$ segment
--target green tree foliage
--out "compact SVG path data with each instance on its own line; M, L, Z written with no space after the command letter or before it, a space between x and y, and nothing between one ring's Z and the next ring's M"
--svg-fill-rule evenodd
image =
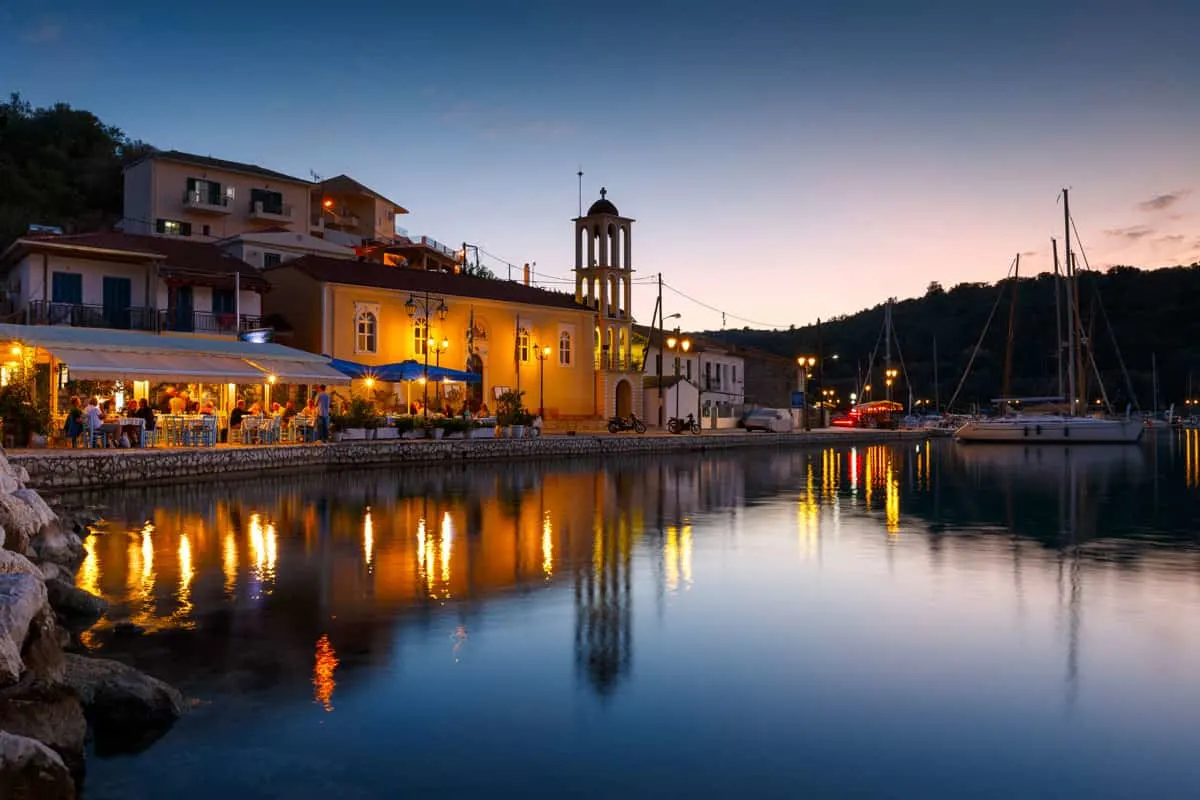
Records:
M1200 396L1200 267L1196 264L1153 270L1119 267L1080 274L1080 312L1110 399L1121 409L1130 398L1129 383L1137 406L1149 409L1153 400L1152 359L1157 358L1160 409L1174 401L1182 412L1191 375L1192 400ZM933 351L936 341L941 404L949 401L993 310L997 309L956 406L962 409L972 403L985 404L1001 392L1013 279L994 284L964 283L947 290L931 283L924 297L895 302L892 310L896 335L892 358L898 368L901 354L916 398L934 399ZM1011 394L1027 396L1057 395L1055 311L1055 280L1050 273L1018 280ZM824 387L837 389L843 399L856 389L859 368L865 373L872 352L876 350L873 399L881 399L884 305L826 322L821 325ZM817 353L817 326L809 325L785 331L726 331L707 334L788 357ZM1089 375L1089 397L1099 397L1094 374ZM902 384L894 397L906 402L909 390ZM1127 385L1121 362L1130 376Z
M120 220L122 209L123 167L152 150L148 145L128 138L120 129L102 123L94 114L59 103L47 108L34 108L14 92L8 101L0 104L0 248L25 232L30 224L56 225L70 231L84 231L108 227Z

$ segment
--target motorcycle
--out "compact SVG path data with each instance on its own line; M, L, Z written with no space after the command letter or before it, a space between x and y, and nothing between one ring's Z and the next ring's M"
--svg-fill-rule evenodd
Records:
M646 424L632 413L628 419L615 416L608 421L608 431L614 434L622 431L633 430L640 434L646 433Z
M669 418L667 425L667 429L670 433L677 434L688 431L694 434L699 434L701 430L699 422L695 420L694 415L689 413L685 419L674 417Z

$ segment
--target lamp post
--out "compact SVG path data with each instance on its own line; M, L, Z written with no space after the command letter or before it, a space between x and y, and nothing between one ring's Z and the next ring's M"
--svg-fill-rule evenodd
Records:
M443 338L439 344L433 337L428 337L425 349L434 348L435 356L435 366L440 369L440 355L447 350L450 344L448 338ZM436 387L441 384L440 380L435 386L435 400L440 403L440 389Z
M426 291L418 299L418 295L411 295L405 305L406 310L410 319L416 319L420 310L425 326L425 337L428 338L429 323L431 314L436 313L439 319L444 321L448 312L444 299L433 295ZM428 367L429 345L427 341L424 348L424 369L421 382L423 387L423 416L427 418L428 414ZM437 307L432 306L436 299Z
M816 356L798 356L797 362L801 370L802 377L802 390L804 394L804 407L802 411L803 430L807 431L811 429L809 415L808 384L812 377L811 369L816 365L817 361Z
M549 357L552 349L548 346L538 347L535 343L535 355L539 362L539 416L544 419L544 366L545 362Z
M691 343L689 339L680 336L680 329L676 327L674 334L666 339L667 348L673 352L674 356L674 371L675 381L674 385L675 401L675 414L673 415L677 420L679 417L679 396L680 366L680 352L686 354L690 349Z
M889 367L885 372L886 400L892 400L892 387L898 375L898 370Z

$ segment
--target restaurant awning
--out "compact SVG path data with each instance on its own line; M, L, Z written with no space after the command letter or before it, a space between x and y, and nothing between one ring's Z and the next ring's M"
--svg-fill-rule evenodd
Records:
M55 358L67 365L69 376L74 379L107 380L120 379L165 382L240 383L262 383L265 374L243 359L231 357L194 354L129 353L90 349L56 348L51 351Z
M350 382L349 378L341 372L326 364L313 361L302 361L286 359L271 359L255 358L249 362L260 369L267 376L273 376L281 383L316 384L331 384L344 385Z

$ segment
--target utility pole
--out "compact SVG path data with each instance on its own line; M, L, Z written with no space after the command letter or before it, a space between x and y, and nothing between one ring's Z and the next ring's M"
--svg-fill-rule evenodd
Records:
M821 423L821 427L824 427L824 422L826 410L823 387L823 364L824 360L821 321L818 317L816 323L816 355L817 361L816 365L817 375L817 395L822 398Z

